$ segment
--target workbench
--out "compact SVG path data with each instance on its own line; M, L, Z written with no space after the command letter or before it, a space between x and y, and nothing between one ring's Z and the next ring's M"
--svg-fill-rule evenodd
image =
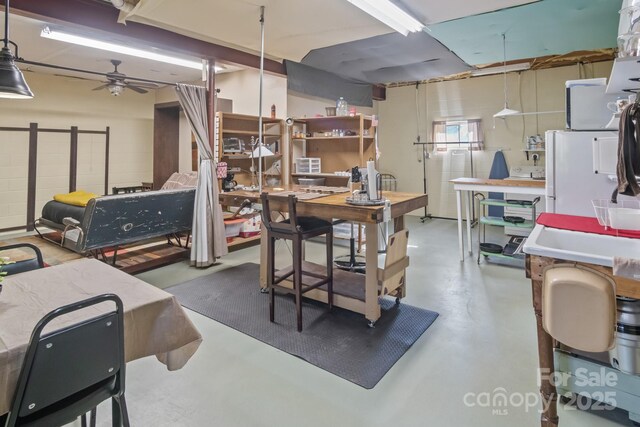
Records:
M471 221L472 192L491 192L525 194L541 196L545 196L545 180L511 179L493 179L467 178L463 177L450 180L453 185L456 192L457 221L458 229L458 242L459 246L460 260L464 262L464 242L462 226L462 193L466 192L464 199L465 205L467 243L468 254L472 254Z
M313 216L329 220L341 220L365 224L366 247L371 249L366 251L366 275L337 270L334 273L334 305L363 314L371 326L379 319L381 312L379 301L378 258L378 224L382 223L384 206L356 206L347 204L345 200L349 193L328 195L310 200L298 200L296 207L299 216ZM390 213L396 232L404 228L404 215L427 205L428 195L385 191L381 196L391 202ZM258 192L238 191L220 193L220 203L227 206L240 206L245 199L260 203ZM266 239L261 238L260 286L266 289ZM305 296L323 302L327 302L326 292L319 288L308 292ZM284 212L288 210L287 199L283 196L282 201L274 200L270 202L273 209ZM299 191L303 187L289 186L284 189L290 191ZM280 191L272 188L263 188L264 192L273 193ZM396 297L401 298L405 295L404 285ZM313 266L306 263L305 268Z

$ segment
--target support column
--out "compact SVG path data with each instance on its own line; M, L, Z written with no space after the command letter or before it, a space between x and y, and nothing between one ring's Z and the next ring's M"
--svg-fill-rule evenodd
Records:
M70 165L69 188L69 192L73 192L76 191L77 185L77 171L78 149L78 127L72 125L70 135Z
M105 170L104 191L104 195L109 195L109 163L110 141L110 127L107 125L105 133Z
M38 129L38 123L30 123L29 132L29 149L28 172L28 182L27 205L27 231L34 231L35 214L36 194L37 161Z
M215 81L215 59L210 58L207 70L207 108L208 130L208 134L210 146L215 158L215 135L216 95L217 95Z

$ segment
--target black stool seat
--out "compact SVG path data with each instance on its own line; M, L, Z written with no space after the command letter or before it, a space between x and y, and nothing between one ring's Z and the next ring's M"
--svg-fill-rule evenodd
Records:
M302 294L327 284L328 305L331 310L333 303L333 267L332 263L333 255L333 227L331 222L319 218L307 216L297 216L296 211L297 199L292 195L288 196L289 219L278 222L272 220L272 212L269 201L275 198L263 192L261 199L263 207L262 214L263 224L266 230L267 246L267 287L269 292L270 308L270 321L274 323L275 290L294 294L296 303L297 325L297 330L302 331ZM325 234L327 265L326 275L303 271L302 264L304 260L302 244L305 240ZM292 253L293 261L291 270L285 274L278 277L275 276L275 239L284 239L292 241ZM286 287L278 284L290 277L293 277L293 288ZM311 284L304 284L302 281L303 274L318 279Z

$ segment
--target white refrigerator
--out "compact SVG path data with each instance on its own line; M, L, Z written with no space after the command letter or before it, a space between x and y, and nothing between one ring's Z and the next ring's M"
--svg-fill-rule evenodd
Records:
M615 173L617 162L618 131L546 131L546 212L595 217L595 213L591 201L595 199L610 199L616 186ZM619 198L624 199L624 195Z

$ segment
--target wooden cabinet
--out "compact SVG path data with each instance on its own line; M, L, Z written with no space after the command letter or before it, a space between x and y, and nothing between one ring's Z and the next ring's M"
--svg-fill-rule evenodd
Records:
M257 141L259 134L259 118L255 116L221 112L217 112L216 116L214 149L216 156L216 162L227 162L229 172L234 173L234 180L239 184L248 186L257 183L259 166L259 158L252 158L251 153L255 147L251 145L252 141ZM263 118L263 136L265 146L275 155L262 158L263 184L272 185L279 185L283 182L282 177L283 164L282 148L284 132L284 122L279 119Z
M296 119L289 129L290 148L289 153L289 160L292 182L297 184L300 178L325 178L326 185L335 186L346 185L350 175L340 176L334 172L345 172L356 166L365 167L368 160L376 160L376 123L372 117L359 114L354 116L342 116ZM296 170L296 159L304 157L320 159L321 165L320 173L312 173Z

